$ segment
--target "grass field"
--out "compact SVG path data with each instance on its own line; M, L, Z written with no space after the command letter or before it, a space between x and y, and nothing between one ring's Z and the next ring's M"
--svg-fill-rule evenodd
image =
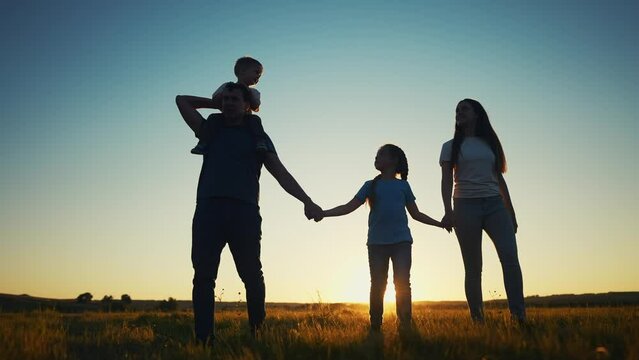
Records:
M62 314L52 311L6 314L0 314L0 359L328 359L639 359L639 307L589 308L529 308L529 324L523 328L512 323L503 309L488 309L486 324L473 325L464 309L441 309L424 306L414 306L415 329L408 333L397 333L393 310L387 310L382 333L369 335L367 307L363 305L340 305L312 304L295 306L269 308L265 327L257 339L251 339L248 329L245 310L240 307L221 310L216 315L217 337L214 350L197 347L192 339L192 313L186 311L171 313L147 312Z

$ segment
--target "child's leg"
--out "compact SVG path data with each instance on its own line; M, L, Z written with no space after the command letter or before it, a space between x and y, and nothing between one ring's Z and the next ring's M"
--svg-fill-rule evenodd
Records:
M387 282L387 277L390 257L389 255L388 246L382 245L369 245L368 249L369 267L371 280L370 295L370 311L369 311L372 330L380 330L381 328L383 312L383 300Z
M197 144L191 151L192 154L201 155L205 154L207 150L207 143L204 142L200 140Z
M206 125L208 127L213 126L215 131L219 128L222 115L220 114L211 114L206 120L202 126ZM205 142L200 140L197 144L191 151L192 154L203 155L208 152L208 144Z
M268 150L266 139L266 135L259 116L252 114L248 117L248 125L255 140L256 146L256 150L262 152Z
M401 243L400 244L392 245L393 249L391 258L393 266L393 272L396 297L396 311L401 326L409 326L412 319L412 300L410 280L410 271L412 260L411 250L412 246L409 242Z

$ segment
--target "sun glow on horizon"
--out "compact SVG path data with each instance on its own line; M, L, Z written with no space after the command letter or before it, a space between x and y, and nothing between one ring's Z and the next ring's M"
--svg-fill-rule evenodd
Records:
M335 297L336 302L358 303L369 304L370 284L370 277L367 273L365 278L361 279L364 276L359 272L352 272L353 275L351 280L347 283L348 287L343 288ZM395 301L395 288L392 279L392 269L388 275L388 280L384 297L384 302L385 306L391 303L394 307Z

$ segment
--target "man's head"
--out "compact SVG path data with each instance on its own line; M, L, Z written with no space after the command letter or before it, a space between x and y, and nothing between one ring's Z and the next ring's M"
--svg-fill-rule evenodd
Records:
M246 85L235 83L227 83L222 94L222 113L229 118L237 118L242 117L250 110L250 91Z
M243 84L247 86L252 86L258 83L263 71L263 67L261 63L257 60L253 58L249 57L242 57L237 60L234 68L234 72L237 77L239 83Z

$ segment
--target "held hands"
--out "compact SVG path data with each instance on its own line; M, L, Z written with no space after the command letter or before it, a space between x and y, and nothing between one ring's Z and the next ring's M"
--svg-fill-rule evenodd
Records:
M311 201L310 201L304 204L304 213L306 217L308 220L313 219L317 222L318 221L320 221L323 217L323 210L316 204Z
M454 212L447 212L444 216L441 221L442 227L448 231L450 233L455 225Z

